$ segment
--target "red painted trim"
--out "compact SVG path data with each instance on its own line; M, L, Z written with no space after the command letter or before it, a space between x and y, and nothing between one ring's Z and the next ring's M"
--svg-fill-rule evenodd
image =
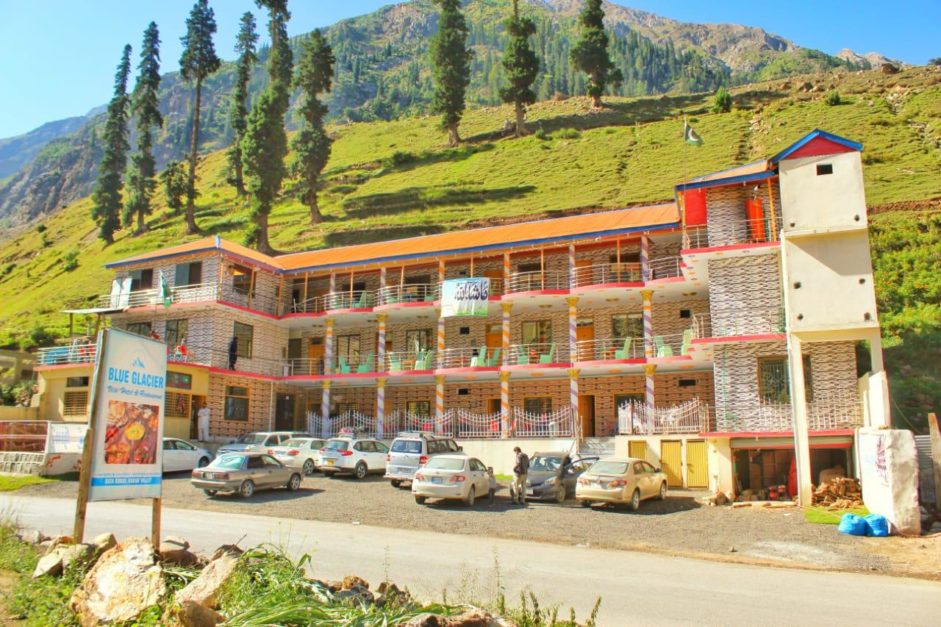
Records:
M661 357L654 357L650 359L650 363L666 363L684 361L691 361L692 357L689 355L673 355L675 356Z
M38 372L59 370L78 367L89 367L93 366L93 362L81 362L62 364L52 364L36 366L34 367L34 371Z
M276 320L279 320L278 316L257 310L251 309L250 308L225 301L219 300L217 303L245 313L253 314L265 318Z
M469 367L447 368L440 368L435 370L436 373L447 374L473 373L496 372L500 370L500 366L488 366L486 367Z
M578 367L593 365L642 365L646 362L646 358L632 358L630 359L611 359L589 360L582 360L575 363Z
M281 379L284 377L281 377L251 373L246 371L232 370L215 367L207 367L208 371L215 374L220 374L237 377L249 378L272 381L276 381Z
M279 318L283 320L285 319L308 318L316 318L326 316L326 312L313 312L309 313L305 312L301 312L299 313L289 313L283 315Z
M555 362L557 363L543 364L508 365L503 366L504 370L522 371L530 369L547 369L568 368L572 367L572 363L568 362Z
M697 338L692 340L692 345L703 344L707 345L712 344L753 342L786 341L786 334L781 333L779 334L764 334L741 336L729 336L702 338Z
M661 279L657 279L650 281L646 282L645 285L657 285L669 283L681 282L685 282L686 278L683 276L678 276L676 277L669 277Z
M605 289L643 289L644 285L644 282L640 281L638 282L629 282L615 283L595 284L579 287L569 291L573 294L577 294L588 293L597 291L601 291Z
M372 309L375 311L386 311L394 309L401 309L421 307L434 307L438 301L413 301L415 302L401 303L394 303L385 305L377 306Z
M511 300L515 298L520 298L530 296L538 296L543 295L547 296L560 295L565 295L570 293L570 291L566 289L564 290L538 290L522 292L516 292L506 293L502 296L502 300Z
M785 157L785 160L795 159L807 157L832 155L852 152L856 151L852 148L838 143L818 136L800 148Z
M387 372L382 374L385 376L393 377L402 376L421 376L434 375L435 370L409 370L411 371Z
M780 242L764 242L762 243L757 243L737 244L722 246L693 249L683 249L680 251L682 256L694 256L700 254L750 249L756 249L776 247L780 246Z
M789 437L793 437L793 431L781 431L777 432L701 432L699 437L722 438L742 438ZM835 429L833 430L821 430L809 432L811 437L852 436L855 431L851 429Z
M370 307L368 308L360 308L338 309L334 309L326 310L326 314L368 314L373 313L374 309Z

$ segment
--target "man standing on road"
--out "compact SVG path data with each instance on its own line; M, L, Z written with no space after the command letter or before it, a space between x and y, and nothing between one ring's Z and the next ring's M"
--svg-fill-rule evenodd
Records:
M198 440L205 442L209 440L209 433L210 411L208 406L204 405L197 411L197 420Z
M518 446L513 449L516 456L515 463L513 468L514 478L512 489L511 499L516 501L520 504L525 504L526 492L526 483L529 466L529 459L527 455L521 451Z

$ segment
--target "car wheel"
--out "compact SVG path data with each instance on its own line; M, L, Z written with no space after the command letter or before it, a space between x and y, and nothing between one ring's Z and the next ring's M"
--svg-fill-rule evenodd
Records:
M464 499L465 504L469 507L473 507L475 503L476 498L475 491L475 487L471 486L468 496Z
M306 476L310 476L314 474L315 470L315 466L313 460L307 459L304 463L302 468L303 472Z
M355 468L355 477L359 480L365 479L368 473L368 468L364 462L358 462Z
M207 496L212 497L216 495L217 494L217 490L209 489L204 489L203 491Z
M400 487L402 483L401 480L391 480L390 484L391 482L392 487L397 488L399 488Z
M426 501L426 497L422 496L417 496L416 494L415 499L416 503L420 505L424 504Z
M205 467L209 464L210 460L206 457L202 457L198 460L197 467L201 468Z
M639 509L640 503L640 493L639 489L635 489L632 495L631 500L629 504L630 510L635 512Z
M254 494L255 488L254 483L250 480L246 480L242 482L239 488L239 495L243 498L250 498Z
M580 503L583 508L590 508L591 506L591 502L586 500L581 500Z
M287 485L287 489L291 491L297 491L301 484L301 476L298 474L292 474L289 480Z
M661 485L658 497L658 500L665 500L665 499L667 495L667 483L663 482Z
M559 485L556 490L555 497L556 502L560 504L564 503L566 499L566 489L564 485Z

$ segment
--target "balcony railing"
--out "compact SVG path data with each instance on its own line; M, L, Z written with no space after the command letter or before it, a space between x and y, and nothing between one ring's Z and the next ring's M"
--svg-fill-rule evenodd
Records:
M681 261L681 257L667 257L651 260L649 266L650 270L651 280L655 280L682 276Z
M753 244L777 241L777 234L773 232L770 215L762 218L749 219L745 218L718 218L714 220L710 220L707 227L699 227L687 228L684 234L684 249L693 249L726 246L740 244ZM776 221L780 225L780 216Z
M569 352L567 344L549 343L512 344L509 349L506 361L507 365L529 365L563 363L567 363L569 359Z
M557 438L576 437L577 429L575 417L570 405L554 411L545 413L537 413L527 412L519 407L513 408L511 423L509 429L511 437L524 438L544 438L548 437Z
M428 302L433 302L438 299L439 289L438 284L405 284L388 286L377 291L377 301L378 305L389 305L405 303Z
M783 310L771 311L754 311L731 309L716 310L712 313L694 314L693 321L694 336L698 338L715 337L740 337L757 335L780 334L786 331L784 314Z
M693 332L691 329L679 334L656 335L652 336L653 354L655 358L661 358L682 356L688 354L693 336Z
M66 346L56 346L38 349L38 366L93 363L95 359L97 347L95 343L83 342L76 342Z
M320 358L295 358L286 360L284 364L283 376L316 376L324 374L324 360Z
M671 407L650 407L641 401L629 401L617 406L618 424L618 432L622 435L639 435L694 433L709 431L710 425L710 415L708 407L697 398Z
M362 355L338 356L332 373L339 374L364 373L375 372L376 360L371 353Z
M643 359L645 355L644 350L644 340L640 338L602 339L584 340L577 343L577 350L576 361L626 360L635 359Z
M392 373L414 371L425 371L435 369L435 353L429 349L425 351L417 351L391 352L386 354L386 371Z
M375 293L371 291L342 291L340 292L332 292L326 295L325 300L325 310L331 310L359 309L370 308L375 304Z
M575 287L628 283L636 283L642 281L641 263L611 263L609 264L597 264L590 266L579 267L575 269Z
M437 368L441 369L456 368L472 368L499 367L502 363L501 348L494 348L480 347L478 348L450 348L438 353Z
M552 290L568 290L570 286L568 273L559 271L534 271L530 272L518 272L510 275L509 286L507 293L513 293L533 291Z
M774 403L763 401L758 401L751 404L740 404L716 409L716 429L721 432L788 432L793 430L792 409L790 403ZM807 406L809 429L813 431L856 428L863 425L863 413L862 402L857 395L847 392L818 394Z
M128 308L163 304L159 289L140 290L121 295L111 294L98 297L97 306L103 308ZM213 302L217 299L218 287L215 283L204 283L191 285L177 286L170 288L171 303L177 303Z
M292 313L323 313L326 309L326 296L315 296L304 300L294 302L291 309Z
M262 294L257 291L251 294L248 290L230 285L224 285L222 291L220 300L254 311L258 311L276 315L280 314L280 302L274 297Z

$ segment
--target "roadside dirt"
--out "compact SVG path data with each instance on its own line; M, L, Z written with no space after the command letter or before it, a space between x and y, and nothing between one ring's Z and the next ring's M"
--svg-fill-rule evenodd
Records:
M227 512L529 540L603 548L626 549L719 560L816 569L858 571L941 579L938 557L941 553L941 535L919 538L856 538L839 534L835 526L806 523L799 509L776 509L705 507L696 502L696 493L674 492L664 501L645 501L638 512L609 508L585 509L572 499L563 505L534 503L523 506L510 504L504 485L492 507L483 499L472 510L460 504L417 505L408 489L396 489L376 475L363 481L343 477L329 478L317 475L305 479L298 493L281 490L259 492L250 500L224 495L209 498L191 486L188 474L165 477L163 499L165 507ZM77 491L76 481L30 486L17 494L53 497L74 497ZM240 534L238 529L220 530L220 541L236 541Z

